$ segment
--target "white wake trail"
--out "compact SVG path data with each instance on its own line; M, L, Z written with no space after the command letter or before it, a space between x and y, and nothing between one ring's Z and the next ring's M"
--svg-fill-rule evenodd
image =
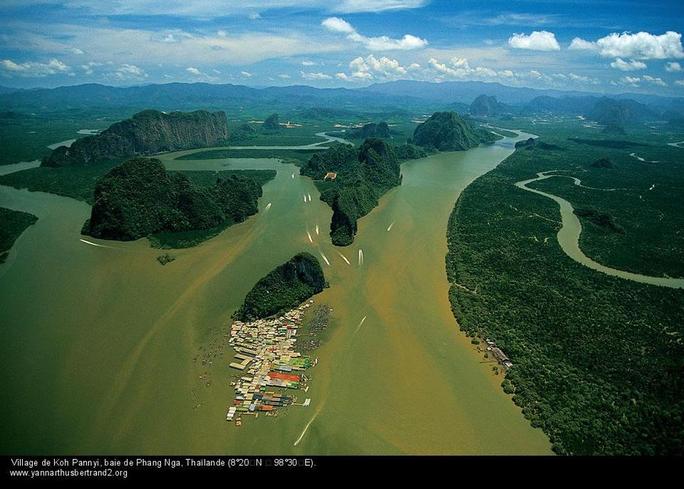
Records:
M393 222L388 226L387 231L388 233L392 228L395 222Z
M92 246L110 249L116 249L113 247L104 245L92 242L81 238L80 241L84 243Z
M267 211L271 208L272 204L272 203L269 202L265 208L265 211Z
M330 263L327 257L326 256L323 252L320 252L320 254L323 259L328 266L330 266Z
M309 231L307 229L307 235L310 242L313 243L313 240L311 235Z
M337 252L340 257L349 265L350 265L350 263L348 259L341 253L339 251Z
M359 331L363 325L367 317L368 316L364 316L361 320L354 332L354 335L356 335Z
M316 223L315 230L316 234L319 235L319 227Z
M363 265L364 259L363 251L360 249L359 248L358 255L358 262L359 266Z

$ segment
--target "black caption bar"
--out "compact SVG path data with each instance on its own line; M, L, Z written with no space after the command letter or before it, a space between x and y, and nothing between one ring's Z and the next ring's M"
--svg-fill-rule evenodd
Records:
M668 469L676 466L682 460L671 458L587 457L473 457L425 456L419 457L397 456L171 456L3 456L3 477L10 482L62 482L66 481L119 482L172 479L175 483L181 480L202 480L206 478L223 480L227 477L264 473L280 474L297 473L305 474L326 473L401 473L451 472L462 469L461 475L477 474L478 479L486 471L496 467L496 473L504 473L508 470L518 471L530 469L548 471L556 477L564 477L579 473L577 469L597 469L605 475L611 477L638 472Z

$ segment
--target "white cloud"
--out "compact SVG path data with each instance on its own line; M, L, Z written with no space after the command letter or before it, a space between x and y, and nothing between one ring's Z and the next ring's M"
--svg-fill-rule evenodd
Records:
M638 87L641 80L639 77L623 76L625 77L620 78L620 82L623 84L628 85L634 87Z
M570 46L571 49L594 49L603 57L622 58L628 58L641 60L679 58L684 58L684 52L681 41L681 33L669 31L661 35L655 35L647 32L629 33L612 33L592 43L578 38L574 39Z
M681 72L682 70L680 63L676 62L670 62L666 63L665 68L667 72Z
M654 77L647 75L643 75L642 79L646 82L654 85L661 86L667 86L667 83L663 81L660 77Z
M148 77L148 74L141 68L135 65L131 64L123 64L112 74L115 78L122 81L129 80L142 80Z
M408 71L395 59L384 57L377 58L371 54L365 58L358 57L351 61L349 65L353 77L357 78L366 79L377 77L384 78L397 78L405 76Z
M316 65L316 63L312 61L306 60L305 60L301 62L302 65L308 67Z
M196 76L202 76L205 74L198 69L194 67L189 67L185 70L189 73Z
M571 42L569 46L569 50L594 50L598 48L595 43L583 39L576 36Z
M517 33L510 37L508 41L509 46L516 49L522 49L544 51L555 51L560 50L560 46L555 37L554 33L546 31L534 31L528 35L521 33Z
M242 77L247 78L251 78L253 76L252 73L245 71L241 71L240 74Z
M51 75L69 73L71 70L69 66L56 58L52 58L47 63L35 62L16 63L9 59L4 59L0 61L0 68L8 74L26 77L43 77Z
M300 73L302 78L306 80L314 81L323 80L328 80L332 78L332 76L324 73L318 72L305 72L301 71Z
M398 50L410 50L423 48L428 45L428 41L410 34L405 34L401 39L394 39L387 36L372 37L368 37L361 34L348 22L343 19L336 17L330 17L323 20L321 25L331 32L345 34L347 39L354 42L362 44L369 50L377 51Z
M289 79L292 77L288 74L279 74L278 77L282 79Z
M655 77L648 75L644 75L641 77L637 77L625 76L619 79L619 84L626 85L632 87L639 87L642 83L654 85L663 87L667 86L667 83L659 77Z
M610 66L616 69L623 71L633 71L642 70L647 68L646 64L640 61L633 60L625 61L621 58L617 58L612 62L611 61Z
M674 82L676 85L683 86L684 86L684 79L679 79L681 80L677 80Z
M462 57L452 57L449 64L440 62L434 58L430 58L428 61L429 66L440 75L450 78L462 79L467 78L475 78L477 79L498 77L499 73L492 69L483 66L471 67L467 59ZM503 76L510 75L508 73L504 73ZM513 71L509 73L513 75Z

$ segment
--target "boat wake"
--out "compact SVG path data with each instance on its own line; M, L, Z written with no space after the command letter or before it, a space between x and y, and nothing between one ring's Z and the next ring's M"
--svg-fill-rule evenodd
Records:
M348 259L340 252L337 252L340 257L348 264L346 265L350 265L350 263Z
M322 252L319 252L321 256L327 265L330 266L330 263L328 259L325 254L321 251Z
M359 331L363 325L367 317L368 316L364 316L361 320L357 326L357 327L354 332L354 335L356 335Z
M80 241L91 246L103 248L112 249L116 249L115 247L109 246L104 245L92 242L81 238Z
M358 255L358 264L359 266L363 265L364 259L363 251L360 249L359 248Z

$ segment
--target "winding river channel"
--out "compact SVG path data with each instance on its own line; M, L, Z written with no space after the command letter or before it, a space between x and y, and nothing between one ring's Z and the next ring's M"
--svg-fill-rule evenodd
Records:
M562 224L557 236L558 241L563 251L572 259L589 268L612 276L647 284L673 288L684 288L684 278L674 278L643 275L611 268L594 261L583 253L579 245L579 241L582 229L581 223L571 203L560 197L528 186L529 184L550 178L556 177L573 179L575 185L590 189L611 192L620 189L603 189L583 186L579 178L554 173L558 170L551 170L537 173L537 177L531 179L520 181L515 184L518 188L549 198L559 204Z
M355 244L341 249L331 245L328 233L331 214L310 178L300 177L298 167L268 159L177 160L185 151L160 156L171 169L276 168L276 178L265 185L258 214L194 248L171 251L176 260L162 268L146 240L124 243L82 238L78 231L89 214L88 204L50 194L0 187L0 206L32 212L40 219L17 240L6 264L0 266L0 349L4 398L1 404L3 451L14 453L144 453L497 454L549 454L550 442L540 430L533 428L500 387L501 380L459 331L450 309L445 267L447 218L465 186L512 154L515 141L531 137L525 134L463 152L443 153L402 164L403 183L383 197L379 206L361 220ZM308 407L293 406L274 418L248 419L240 428L224 420L232 396L227 365L233 353L224 348L205 366L197 358L224 336L230 317L255 281L302 249L320 257L330 287L315 298L333 308L333 323L322 346L315 352L320 362L311 372Z

